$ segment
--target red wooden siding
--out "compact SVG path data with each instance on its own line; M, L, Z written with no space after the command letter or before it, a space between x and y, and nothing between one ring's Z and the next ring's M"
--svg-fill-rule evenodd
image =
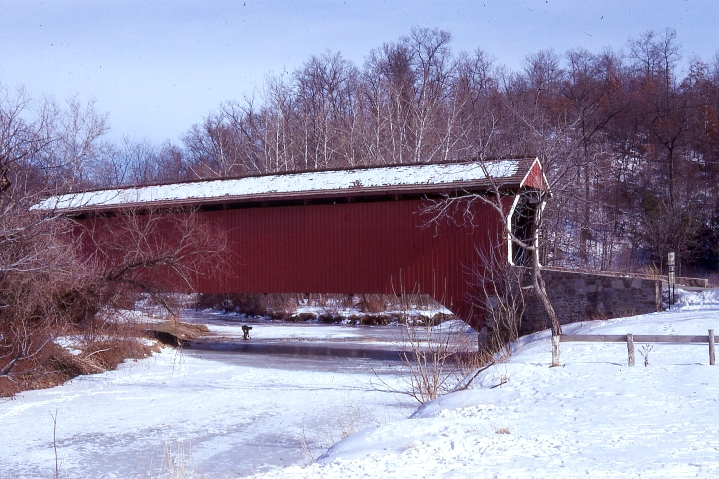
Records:
M542 168L539 162L535 161L532 165L529 171L523 184L523 186L531 188L540 189L544 190L547 186L544 180Z
M467 269L477 262L476 247L484 250L500 241L501 226L492 208L477 202L473 205L475 227L450 224L423 227L426 220L420 213L422 200L388 201L243 208L201 212L214 227L227 233L230 252L228 271L209 271L198 280L197 291L207 293L253 292L260 293L378 293L383 294L416 292L430 294L465 320L471 320L468 301Z

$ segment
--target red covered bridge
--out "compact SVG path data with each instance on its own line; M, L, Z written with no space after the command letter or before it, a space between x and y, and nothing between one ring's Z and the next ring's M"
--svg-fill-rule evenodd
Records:
M430 224L426 208L433 201L464 195L493 195L500 190L505 211L510 218L522 208L524 221L512 218L514 228L527 230L527 217L531 218L538 205L520 202L522 191L544 189L545 181L538 160L525 158L485 162L380 167L268 175L86 192L48 198L39 208L65 211L76 217L112 225L113 214L128 208L190 207L214 228L219 228L228 239L230 268L226 272L206 271L197 278L193 291L205 293L284 293L397 294L401 292L429 294L469 323L481 322L481 314L471 309L468 269L478 261L478 252L500 247L511 263L512 258L498 213L483 201L474 201L463 206L461 212L471 212L471 221L442 221Z

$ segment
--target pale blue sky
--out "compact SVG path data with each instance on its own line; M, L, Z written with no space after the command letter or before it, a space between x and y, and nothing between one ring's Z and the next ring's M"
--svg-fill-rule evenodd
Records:
M240 99L262 84L267 73L293 72L311 55L330 49L361 65L366 54L372 49L407 34L413 26L445 29L452 33L454 52L482 49L510 68L520 68L524 56L549 47L560 53L578 46L598 53L603 47L624 48L629 37L636 37L649 29L675 28L685 61L694 55L709 61L719 50L719 0L585 1L580 0L454 1L351 1L317 0L300 1L214 0L0 0L0 82L6 86L24 85L33 96L51 96L60 101L76 93L83 99L96 98L98 110L110 112L111 138L126 136L160 142L167 139L177 142L182 134L225 100Z

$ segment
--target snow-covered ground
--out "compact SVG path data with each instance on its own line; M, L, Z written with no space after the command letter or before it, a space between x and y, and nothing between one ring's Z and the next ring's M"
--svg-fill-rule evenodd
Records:
M626 344L562 343L562 366L551 368L550 340L546 332L519 340L510 359L479 374L468 390L455 392L423 406L408 419L359 432L335 445L315 463L305 468L297 466L261 474L265 477L487 477L517 478L714 477L719 473L719 366L709 366L708 345L655 344L648 353L648 367L643 364L642 345L637 344L637 367L628 367ZM719 290L708 292L682 294L680 303L673 311L605 321L598 321L564 327L565 333L620 334L687 334L706 335L709 328L719 332Z
M54 477L53 416L57 416L56 441L61 477L157 477L169 453L181 463L179 449L207 479L255 475L269 478L340 477L501 477L516 478L713 477L719 474L719 366L708 366L707 345L653 345L646 368L637 343L637 367L628 368L625 344L562 343L562 367L549 368L551 358L548 334L541 333L519 340L511 357L478 375L468 390L455 392L425 405L407 419L414 406L369 386L377 362L353 359L243 355L201 351L181 354L166 350L151 359L128 363L117 371L79 378L61 387L24 393L0 403L0 478ZM566 326L565 333L705 334L709 328L719 331L719 290L700 294L684 294L674 311ZM353 430L359 431L326 450L329 445ZM324 453L318 461L306 467L299 465ZM315 330L333 336L335 327ZM303 454L302 441L309 443L308 454Z

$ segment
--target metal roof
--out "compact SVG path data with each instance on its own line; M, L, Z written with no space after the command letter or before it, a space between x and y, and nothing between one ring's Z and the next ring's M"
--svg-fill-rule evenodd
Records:
M475 191L494 187L507 188L518 188L523 186L532 168L539 160L530 158L476 162L417 165L389 166L250 176L241 178L212 180L88 191L52 196L32 207L36 210L90 211L142 206L195 205L263 201L418 193L437 193L461 190Z

